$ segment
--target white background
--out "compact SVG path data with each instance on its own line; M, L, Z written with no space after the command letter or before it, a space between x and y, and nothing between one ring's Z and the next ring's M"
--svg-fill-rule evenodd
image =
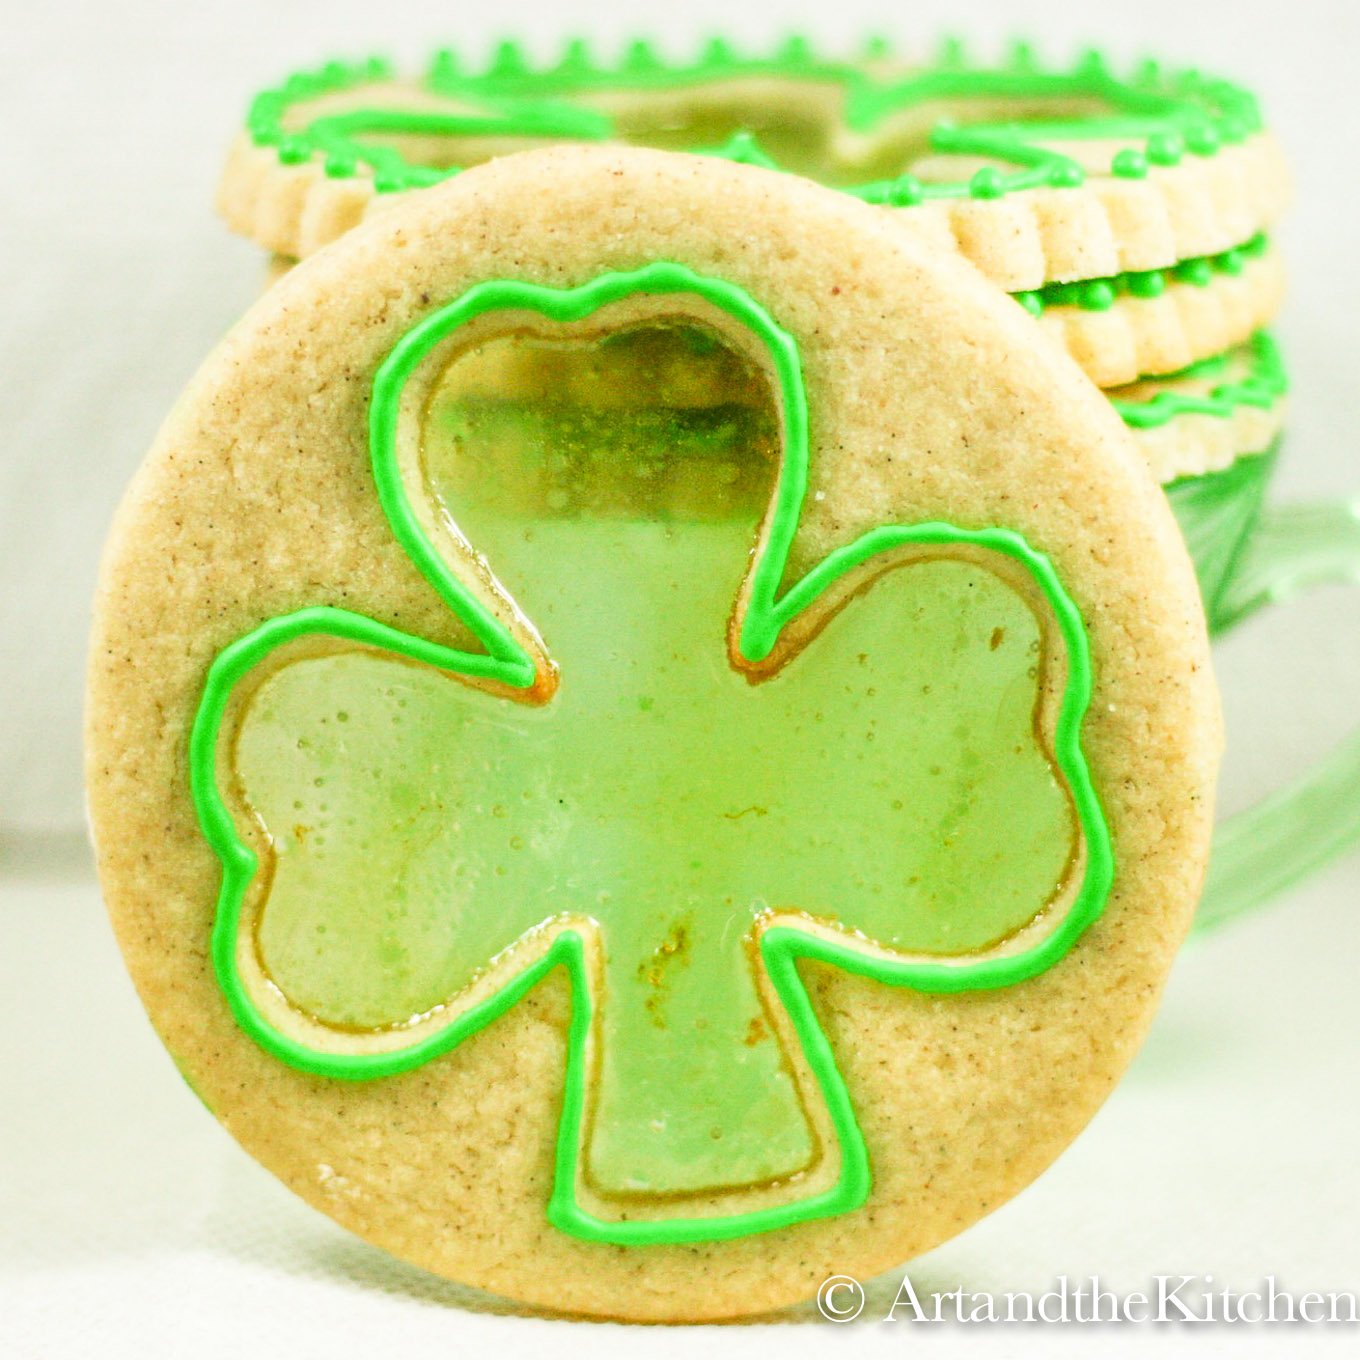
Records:
M680 54L711 30L763 42L796 27L835 45L872 30L916 41L953 26L987 44L1022 31L1055 58L1096 40L1120 58L1152 53L1224 71L1257 88L1297 167L1297 207L1280 234L1292 262L1292 297L1281 329L1294 381L1290 439L1278 491L1291 497L1360 492L1360 413L1359 90L1360 8L1351 0L1262 4L1152 0L1105 7L1074 0L957 4L699 2L680 8L590 0L410 3L5 3L0 38L4 175L0 187L0 941L0 1357L223 1355L329 1357L480 1349L687 1350L968 1348L978 1354L1179 1351L1276 1354L1360 1343L1357 1331L1200 1329L970 1331L828 1326L801 1314L780 1324L703 1335L522 1320L380 1256L302 1207L243 1156L181 1087L140 1014L104 923L80 836L79 707L89 595L102 534L120 490L186 378L259 287L258 252L227 234L210 208L221 155L252 91L300 65L380 50L414 62L438 42L482 53L491 37L516 32L545 54L569 31L611 40L643 30ZM1293 1289L1360 1288L1357 924L1360 860L1352 856L1269 912L1188 948L1147 1051L1093 1127L1053 1171L1011 1205L912 1269L919 1288L1045 1289L1063 1271L1137 1289L1157 1272L1206 1272L1245 1288L1272 1271ZM1339 591L1250 627L1218 652L1231 732L1224 802L1240 806L1335 740L1360 709L1360 608Z

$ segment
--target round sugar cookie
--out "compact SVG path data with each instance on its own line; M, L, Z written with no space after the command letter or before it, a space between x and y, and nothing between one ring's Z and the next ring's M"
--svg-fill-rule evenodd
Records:
M1200 889L1210 839L1220 720L1193 571L1165 500L1112 407L1014 304L963 263L907 239L871 207L792 175L648 149L571 147L508 156L409 200L297 268L260 299L202 367L162 430L117 517L98 586L88 705L89 794L101 878L120 944L145 1006L181 1073L241 1144L308 1202L396 1256L532 1307L643 1320L729 1319L809 1298L831 1273L869 1277L948 1239L1032 1181L1085 1125L1138 1049Z

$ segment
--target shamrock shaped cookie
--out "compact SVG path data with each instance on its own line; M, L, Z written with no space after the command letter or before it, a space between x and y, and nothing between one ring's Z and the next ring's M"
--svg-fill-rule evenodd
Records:
M637 1317L731 1316L802 1296L833 1268L863 1275L939 1241L1033 1177L1087 1119L1134 1048L1193 902L1207 849L1218 726L1194 578L1168 511L1118 418L1061 353L1035 346L1022 313L964 266L904 242L871 208L783 174L665 153L576 148L511 157L407 202L284 280L226 340L165 430L123 512L102 584L91 698L92 802L109 902L138 985L181 1071L245 1146L308 1198L367 1237L445 1274L551 1307Z

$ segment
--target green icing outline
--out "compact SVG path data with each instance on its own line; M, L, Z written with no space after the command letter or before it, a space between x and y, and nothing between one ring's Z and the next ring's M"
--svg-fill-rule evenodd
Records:
M219 653L209 669L189 741L191 792L202 831L224 866L210 953L219 983L237 1023L253 1041L290 1066L323 1077L362 1081L408 1071L444 1053L510 1009L553 968L565 967L573 994L549 1219L558 1229L587 1241L618 1244L680 1243L735 1238L847 1212L866 1202L872 1181L868 1151L847 1089L797 969L803 959L825 963L880 982L936 994L1006 987L1036 976L1060 960L1103 909L1114 879L1112 839L1082 750L1080 728L1091 698L1093 676L1085 622L1048 558L1010 529L964 529L938 522L877 528L831 554L780 597L778 590L806 494L809 452L807 401L796 340L741 288L670 263L655 263L629 273L607 273L569 290L499 279L481 284L430 314L403 336L375 374L369 421L372 468L379 500L397 539L444 602L469 626L486 653L450 649L338 607L311 607L269 619ZM1027 569L1048 600L1067 651L1067 677L1054 731L1053 757L1067 784L1087 851L1083 879L1069 910L1050 935L1022 952L963 964L882 958L783 924L765 928L759 939L761 958L830 1113L842 1161L835 1185L806 1198L742 1214L612 1222L582 1209L575 1196L586 1098L586 1048L593 1012L584 938L564 924L545 953L485 1000L403 1051L336 1055L315 1050L273 1027L247 993L236 959L243 900L258 868L257 856L240 839L216 780L223 715L236 683L279 646L317 633L384 649L446 671L527 689L536 679L535 661L442 559L418 523L397 468L395 446L402 386L432 349L461 325L488 312L528 310L554 322L571 322L636 293L698 296L750 330L768 349L781 397L783 450L766 539L752 572L748 609L737 650L754 663L769 657L785 627L822 592L873 555L906 545L975 547L1003 554Z
M1266 232L1259 232L1237 246L1216 254L1184 258L1171 268L1125 272L1115 275L1064 283L1049 283L1038 289L1010 294L1036 318L1052 307L1075 306L1084 310L1101 311L1110 309L1120 295L1149 299L1162 296L1169 282L1208 287L1218 275L1235 277L1242 273L1248 261L1263 257L1270 246Z
M1288 392L1288 376L1279 347L1270 332L1258 331L1249 342L1251 365L1245 376L1219 384L1206 394L1162 390L1140 400L1110 397L1112 407L1128 427L1141 430L1161 427L1180 416L1196 414L1228 419L1239 407L1248 406L1268 410ZM1211 377L1225 370L1229 355L1220 354L1198 362L1176 373L1153 379L1159 381Z
M1088 48L1068 70L1041 68L1029 43L1014 43L1005 62L993 66L971 65L959 40L945 39L934 64L908 75L875 76L860 63L822 58L805 38L794 36L768 55L742 55L726 40L714 38L693 62L668 62L647 41L633 41L616 64L597 63L582 40L571 41L557 65L535 68L517 42L502 42L481 72L464 71L450 48L437 52L423 80L426 91L483 105L485 117L402 111L350 110L290 131L284 125L289 109L298 102L393 77L392 66L380 57L358 63L332 62L257 94L247 115L247 129L256 146L273 146L281 162L294 165L320 156L328 176L350 177L364 164L372 170L377 193L425 187L461 172L411 165L392 148L366 146L356 139L368 132L487 133L607 141L613 132L609 116L565 102L568 95L603 89L667 89L744 77L828 81L844 88L844 126L869 132L891 113L924 100L1056 96L1105 100L1111 115L1047 123L937 124L929 138L934 152L999 159L1018 168L1007 172L985 166L967 180L928 184L910 174L849 187L843 191L870 203L904 207L927 201L964 197L992 199L1030 188L1080 188L1086 177L1078 162L1037 143L1044 140L1115 138L1142 141L1142 149L1126 146L1113 156L1108 172L1121 178L1144 178L1152 166L1176 165L1188 153L1206 157L1261 130L1262 118L1254 95L1232 82L1191 70L1168 71L1154 61L1142 62L1127 80L1116 76L1102 53ZM751 135L739 133L724 147L706 149L708 154L779 169ZM866 48L866 61L881 61L890 54L886 43L875 39Z

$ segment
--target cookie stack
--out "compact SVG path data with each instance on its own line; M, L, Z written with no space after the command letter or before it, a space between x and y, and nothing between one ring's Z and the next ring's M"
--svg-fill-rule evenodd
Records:
M1213 506L1217 541L1195 554L1211 616L1220 581L1216 572L1259 505L1281 427L1286 382L1280 356L1267 330L1283 299L1283 267L1271 232L1289 194L1284 161L1251 93L1226 80L1147 62L1121 75L1095 51L1064 68L1042 65L1028 44L1017 44L1002 63L977 64L952 40L928 62L906 62L877 40L856 61L830 60L796 37L769 54L742 53L716 39L692 62L670 63L645 42L634 43L619 61L601 64L577 41L552 65L536 66L509 41L477 70L442 49L419 78L401 77L380 61L301 72L256 97L228 162L218 201L229 225L267 249L281 271L404 197L493 157L561 141L621 142L694 152L804 175L878 206L904 229L965 258L1016 299L1109 396L1170 493L1194 549L1205 536L1203 505Z

